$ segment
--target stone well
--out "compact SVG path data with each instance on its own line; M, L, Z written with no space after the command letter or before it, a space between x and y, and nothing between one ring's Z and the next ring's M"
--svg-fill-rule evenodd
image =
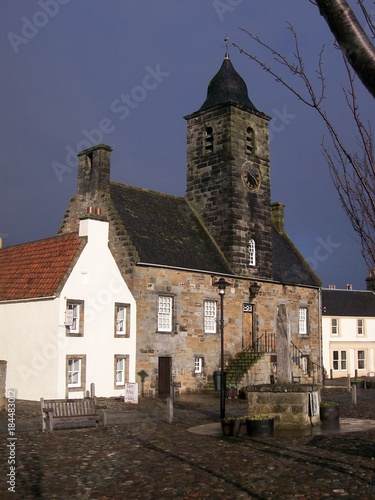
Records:
M274 422L275 428L303 428L313 425L320 425L319 405L320 403L320 389L318 385L290 384L261 384L247 387L248 410L249 414L271 414L274 418Z

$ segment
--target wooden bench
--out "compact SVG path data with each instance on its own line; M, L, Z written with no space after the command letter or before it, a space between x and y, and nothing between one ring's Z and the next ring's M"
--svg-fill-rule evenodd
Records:
M53 431L55 423L80 423L95 422L96 425L102 422L104 429L106 426L106 413L104 408L98 408L96 405L95 399L91 398L77 399L62 399L46 400L41 397L42 428L43 432L47 430L51 432Z

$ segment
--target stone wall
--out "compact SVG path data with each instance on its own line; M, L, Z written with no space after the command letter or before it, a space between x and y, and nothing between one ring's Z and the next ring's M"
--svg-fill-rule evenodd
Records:
M6 380L7 362L4 360L0 360L0 411L2 411L6 406Z
M212 381L214 371L220 369L220 329L215 333L204 333L204 300L217 300L218 317L220 306L218 292L212 284L217 278L207 274L148 267L137 266L132 277L132 292L137 302L137 373L147 374L144 381L144 394L156 395L158 386L158 357L171 357L172 379L181 385L180 392L196 391L203 388ZM241 279L227 279L232 284L226 290L224 298L224 355L226 363L250 343L265 333L275 333L278 305L284 303L287 314L290 339L304 352L310 355L313 361L319 362L320 352L320 333L318 315L318 290L310 288L287 286L265 282L261 283L261 291L254 301L254 312L253 333L246 332L246 320L242 305L249 301L249 280ZM174 305L173 331L169 333L161 333L157 331L157 311L159 294L173 297ZM273 367L268 356L262 359L248 374L248 384L269 383L271 374L278 374L273 372ZM311 318L309 335L298 335L298 317L299 307L308 304ZM203 369L201 374L194 373L194 357L203 357Z
M320 398L320 390L316 386L312 392L311 385L286 385L261 385L249 388L247 393L249 414L268 414L274 416L275 428L301 428L320 424L319 406ZM311 409L311 397L315 398L315 402L314 409Z

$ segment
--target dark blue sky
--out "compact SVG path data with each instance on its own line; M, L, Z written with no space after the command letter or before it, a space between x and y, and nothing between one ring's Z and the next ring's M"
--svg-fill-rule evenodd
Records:
M316 7L306 0L191 0L182 2L174 0L17 0L3 4L0 22L2 73L1 85L2 105L1 134L0 234L4 247L57 234L68 201L77 188L75 152L102 141L113 148L111 174L112 180L182 196L185 191L186 146L186 123L183 117L199 108L205 99L208 83L220 67L224 56L224 38L228 36L246 50L260 53L258 48L239 28L244 28L262 37L281 52L290 53L295 49L286 22L293 24L299 34L300 46L309 73L313 78L318 54L322 45L326 45L324 60L327 77L327 110L351 148L355 147L355 130L341 93L341 83L346 80L339 51L333 48L333 38ZM243 54L232 48L229 55L236 69L246 81L250 98L257 108L271 117L271 167L272 199L285 204L286 230L326 286L332 282L340 289L351 283L355 289L363 289L368 272L361 256L360 247L341 206L331 180L320 146L325 130L315 113L297 100ZM357 83L364 120L373 118L373 99Z

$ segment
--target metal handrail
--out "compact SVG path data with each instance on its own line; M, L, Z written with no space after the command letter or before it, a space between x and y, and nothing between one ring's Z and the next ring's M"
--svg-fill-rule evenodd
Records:
M259 337L256 342L250 344L238 354L238 356L232 361L234 364L234 373L233 373L236 386L238 384L246 372L246 367L247 369L251 366L245 367L245 372L241 360L245 359L247 354L253 353L257 357L267 353L274 353L276 348L275 333L270 333L264 332L264 334Z
M315 383L315 379L319 382L319 373L323 374L323 368L317 363L311 360L310 355L303 353L292 341L291 343L292 350L291 355L292 361L294 365L298 366L298 368L302 370L304 374L313 379L313 384Z

